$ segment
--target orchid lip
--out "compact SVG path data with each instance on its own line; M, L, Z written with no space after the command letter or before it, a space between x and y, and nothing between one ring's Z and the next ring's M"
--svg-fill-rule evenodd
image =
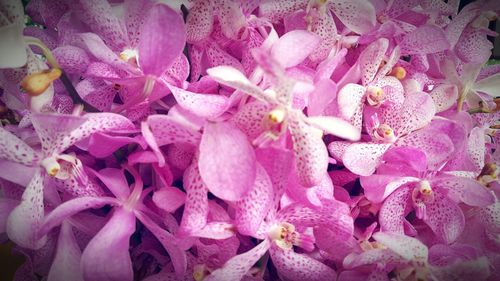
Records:
M272 226L268 233L269 237L274 241L276 245L283 249L287 250L292 249L293 246L297 246L309 251L312 251L314 248L314 238L311 236L306 234L302 234L296 231L294 225L286 222L282 222L281 224Z

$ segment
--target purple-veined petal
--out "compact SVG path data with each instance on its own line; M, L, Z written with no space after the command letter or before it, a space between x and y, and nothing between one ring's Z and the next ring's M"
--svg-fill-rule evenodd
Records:
M81 262L81 269L83 273L84 280L97 281L132 281L134 276L131 259L129 251L129 241L131 236L135 230L136 219L134 213L122 208L115 208L110 220L106 224L92 239L82 253Z
M175 11L166 5L158 4L152 7L146 16L146 19L142 27L138 45L139 53L139 63L144 73L154 75L158 77L168 69L168 68L181 53L184 47L186 39L186 33L184 23L182 17Z
M203 94L195 93L167 84L168 87L171 91L180 106L190 112L198 116L206 118L214 118L220 116L228 108L229 102L228 98L224 96L220 95L208 94Z
M293 249L282 249L278 247L271 247L270 252L273 263L276 267L280 276L287 280L293 280L297 281L302 280L318 280L316 281L325 280L336 279L336 272L331 268L317 260L314 259L304 254L299 254L294 252Z
M208 281L226 281L241 280L243 277L258 260L266 253L270 246L270 242L266 239L252 249L242 254L235 256L226 262L223 267L214 271L208 276L203 280Z
M83 276L80 268L81 252L73 233L72 227L68 222L63 222L61 228L59 235L56 254L48 275L48 281L64 281L68 280L83 281Z
M271 54L276 60L279 63L285 68L296 66L309 56L319 44L320 38L314 34L304 30L295 30L286 33L274 44L271 50Z
M272 205L273 191L272 183L264 168L259 164L257 164L256 177L253 187L243 198L236 202L236 210L235 219L238 230L241 234L255 236L260 224L264 219Z
M328 152L322 138L322 133L320 130L308 125L298 118L295 119L289 118L289 128L292 135L295 160L299 181L299 183L307 187L314 186L320 183L327 170L328 162Z
M227 123L206 123L205 130L200 145L199 169L201 177L211 192L218 197L225 200L234 201L239 199L249 191L255 181L256 173L255 154L245 134L231 124Z
M274 97L269 94L265 92L255 85L251 83L245 75L235 68L230 66L219 66L207 69L208 75L221 84L234 88L250 95L255 98L268 103L275 103Z
M59 225L66 219L84 210L92 208L100 208L106 205L118 205L119 203L115 198L107 197L80 197L65 202L60 205L52 211L44 218L42 223L39 229L38 236L41 237L45 235L53 228Z
M416 260L423 261L427 261L428 255L428 248L421 242L418 239L400 234L383 232L378 232L373 234L373 238L374 238L379 242L383 244L388 248L398 254L405 259L409 261Z
M35 174L23 193L20 204L13 209L8 216L6 229L10 240L19 245L25 248L34 249L40 248L44 243L44 239L39 240L37 234L44 215L43 191L44 187L44 176L42 175L42 171L38 170Z
M439 191L434 191L434 202L426 205L426 218L423 219L426 224L431 228L441 242L442 241L447 244L453 243L461 234L465 226L465 219L463 213L456 203L449 199Z
M38 156L36 152L28 145L23 141L13 134L1 127L0 128L0 140L1 138L0 147L0 158L23 164L29 166L34 164L38 160Z

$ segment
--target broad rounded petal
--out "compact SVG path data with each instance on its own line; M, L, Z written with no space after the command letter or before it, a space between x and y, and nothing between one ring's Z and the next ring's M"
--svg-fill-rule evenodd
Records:
M225 112L229 105L229 101L227 97L221 95L207 94L203 94L195 93L185 90L176 87L172 85L167 85L171 91L179 105L183 108L192 113L198 116L206 118L214 118L219 116Z
M132 281L134 276L131 259L129 251L130 237L135 230L136 219L133 213L123 208L115 208L114 212L111 217L104 227L94 236L85 249L82 254L81 261L81 268L85 280L94 281Z
M200 145L199 169L201 177L211 192L218 197L225 200L234 201L239 199L249 191L255 181L256 173L255 153L245 134L231 124L227 123L206 123L205 130Z
M81 255L81 251L73 233L71 225L67 222L63 222L59 235L56 254L48 275L48 281L64 281L68 280L83 281L83 276L80 267Z
M179 278L185 274L187 267L187 260L186 253L176 244L176 240L173 235L168 232L160 227L154 222L146 215L141 212L136 212L137 217L158 240L169 254L171 258L172 263L176 273L177 278Z
M272 107L263 103L258 101L254 101L246 104L242 107L240 109L237 113L233 115L230 121L241 130L252 140L256 138L264 132L265 128L262 122L267 113L269 113L272 109Z
M246 76L237 69L233 67L229 66L218 66L206 70L209 76L221 84L234 88L250 95L255 98L265 102L271 103L275 102L273 97L266 93L258 87L250 82Z
M342 161L345 166L352 172L362 176L368 176L374 173L377 167L380 163L382 157L386 151L390 148L391 144L383 143L353 143L346 148L342 156Z
M166 186L154 192L153 197L153 201L157 207L168 212L175 212L179 207L183 205L186 199L186 195L179 189L174 187Z
M33 165L38 159L37 153L28 145L23 141L13 134L6 130L2 127L0 127L0 158L23 164L29 166Z
M350 83L343 87L339 92L337 96L338 107L340 112L341 116L352 123L355 127L361 130L362 122L362 116L364 105L364 100L366 88L360 85Z
M2 54L0 57L0 69L9 68L15 68L24 66L27 62L27 55L24 42L23 35L23 25L19 24L11 24L9 25L0 27L0 38L3 38L0 42L0 49L2 50Z
M319 37L312 33L304 30L296 30L285 33L274 45L271 50L271 55L285 68L293 67L297 65L307 58L315 49L318 45L320 41Z
M161 146L172 143L187 143L197 145L201 139L201 134L187 126L179 122L170 116L166 115L150 115L147 119L147 124L149 125L158 145Z
M335 14L345 26L355 33L362 34L367 33L372 30L375 26L376 22L376 12L374 6L369 1L359 0L338 0L330 2L333 7L333 10Z
M418 239L407 236L401 234L382 232L378 232L373 234L373 238L379 242L383 244L388 248L398 254L402 257L409 261L416 260L423 261L427 261L428 255L428 248L421 242Z
M408 206L410 204L411 196L412 186L402 186L396 190L390 195L387 198L384 202L379 212L379 222L381 227L381 231L385 231L398 233L403 234L404 232L404 224L403 224Z
M10 240L11 240L18 245L30 249L36 249L41 247L44 243L43 239L39 240L37 236L37 232L43 219L44 213L43 195L44 183L44 178L40 170L35 173L35 174L23 193L21 203L13 209L8 216L6 229Z
M407 95L400 112L392 112L386 115L385 118L386 123L394 129L397 136L402 136L416 130L424 127L430 123L436 112L436 108L432 99L429 94L422 92L415 92Z
M208 276L203 280L208 281L226 281L241 280L243 277L258 260L266 253L270 246L270 242L266 239L252 249L242 254L235 256L226 262L223 267L218 269L214 271Z
M328 116L317 116L313 117L307 117L306 122L320 129L329 134L352 141L359 141L361 133L359 129L348 122L342 119L336 117Z
M41 237L45 235L53 228L59 225L66 219L84 210L92 208L100 208L106 205L117 205L118 201L114 198L106 197L80 197L65 202L60 205L51 212L44 218L43 223L40 227L38 235Z
M470 206L485 207L494 203L495 199L491 192L478 182L475 180L463 177L454 176L450 177L444 176L446 177L439 177L435 179L430 183L433 185L438 186L443 189L448 190L448 196L452 199L463 202Z
M357 63L359 66L361 71L362 77L361 76L362 85L366 86L369 83L373 81L381 63L384 59L385 53L389 45L389 41L385 38L381 38L376 41L370 44L360 55Z
M270 252L273 263L276 267L280 276L287 280L293 280L297 281L304 280L315 280L319 281L328 280L335 280L337 276L336 272L331 268L320 262L304 254L299 254L294 252L293 249L288 250L277 247L271 247Z
M214 13L214 9L211 1L205 0L200 1L196 1L193 7L189 11L189 13L186 19L186 25L187 41L190 43L198 42L208 37L212 33L213 29Z
M272 183L265 169L259 164L257 164L256 177L253 187L242 199L236 202L236 209L235 220L239 232L245 235L255 236L260 224L261 224L268 212L270 207L272 206L273 194L273 188Z
M446 50L450 48L450 44L444 32L440 27L433 25L424 25L419 27L405 36L402 40L400 44L402 54L430 54L435 53Z
M138 47L139 51L139 63L144 73L159 76L168 69L168 68L181 53L184 47L186 39L186 33L183 19L177 12L166 5L158 4L150 9L142 26Z
M436 106L436 112L441 112L450 109L455 103L458 97L458 90L456 85L446 84L439 85L432 90L430 94Z
M126 62L120 59L118 55L114 53L102 39L97 34L91 33L81 33L77 35L83 40L84 47L86 47L86 50L101 62L105 63L105 67L109 67L108 64L119 69L129 69L130 67ZM89 71L90 69L86 70Z
M113 103L113 100L117 93L113 86L105 82L101 79L90 77L86 79L81 81L77 84L75 88L81 97L88 103L93 106L102 111L110 111Z
M373 175L366 177L360 177L360 182L364 190L365 195L367 199L374 203L382 203L384 199L388 197L389 195L400 187L408 183L413 182L419 181L418 178L409 177L405 177L401 178L389 175Z
M74 46L66 45L68 46L61 46L56 48L52 51L54 55L61 67L65 73L76 74L84 73L86 70L90 62L90 59L86 52L82 49Z
M335 99L337 91L337 84L328 78L327 79L323 79L316 83L314 91L309 95L307 109L308 116L314 116L323 115L326 107Z
M465 219L462 211L457 204L449 199L439 191L434 191L434 202L426 205L426 218L424 218L424 222L431 228L441 242L442 241L447 244L453 243L461 234L465 226Z
M299 181L299 183L307 187L314 186L320 183L327 170L328 162L328 152L322 138L322 132L319 130L306 124L299 119L297 120L290 120L289 126L292 136L295 159Z

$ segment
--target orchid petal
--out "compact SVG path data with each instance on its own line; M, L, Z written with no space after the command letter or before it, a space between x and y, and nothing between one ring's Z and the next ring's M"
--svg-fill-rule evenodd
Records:
M314 116L312 117L308 117L306 120L307 123L320 129L324 131L329 134L352 141L359 141L361 133L359 129L355 127L348 122L342 119L330 116Z
M38 156L36 152L28 145L23 141L17 137L13 134L1 127L0 128L0 139L2 140L0 143L0 158L8 160L25 165L30 166L35 164L38 160Z
M3 38L0 42L0 49L3 50L2 56L0 56L0 69L9 68L15 68L24 66L27 62L27 55L23 35L23 25L17 23L4 26L0 27L0 38Z
M276 60L279 63L285 68L293 67L299 64L305 59L313 52L320 42L320 38L314 34L303 30L295 30L287 33L282 36L273 46L271 50L271 54Z
M82 273L80 269L81 251L74 236L71 225L67 222L63 222L59 235L56 254L48 275L48 281L63 281L68 280L83 281Z
M465 219L461 210L458 205L449 199L439 191L434 191L434 202L426 205L426 217L422 220L431 228L438 238L440 240L447 244L454 243L461 234L465 226Z

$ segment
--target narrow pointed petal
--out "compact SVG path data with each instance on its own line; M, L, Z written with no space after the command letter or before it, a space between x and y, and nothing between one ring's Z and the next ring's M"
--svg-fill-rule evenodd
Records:
M258 260L266 253L270 246L270 242L266 239L252 249L242 254L235 256L225 263L223 267L214 271L208 276L203 280L208 281L226 281L241 280L243 277Z
M186 39L186 33L183 19L177 12L166 5L158 4L150 9L142 26L138 47L139 51L139 63L144 73L154 75L158 77L169 68L169 67L181 53L184 47Z
M13 134L1 127L0 128L0 140L1 138L0 147L0 158L8 160L25 165L30 166L34 164L38 160L38 156L36 152L28 145L23 141Z
M312 117L307 117L306 122L320 129L329 134L352 141L359 141L361 133L359 129L352 125L348 122L342 119L336 117L330 116L316 116Z
M255 236L260 224L261 224L268 212L270 207L272 206L273 192L272 183L264 168L259 164L257 164L256 177L253 187L243 198L236 203L236 210L235 219L238 230L241 234Z
M271 50L271 54L276 60L279 63L285 68L296 66L304 60L313 52L320 42L320 38L314 34L304 30L296 30L285 33L274 45Z
M304 254L299 254L294 252L292 248L291 250L282 249L278 247L271 247L270 251L272 260L280 275L287 280L292 280L296 281L305 280L315 280L319 281L324 280L335 280L337 275L333 269L318 261Z
M132 263L129 251L129 244L130 237L135 230L136 219L133 213L123 208L115 208L114 212L111 217L104 227L99 231L89 243L83 252L81 259L81 268L85 280L94 281L133 281L133 272Z
M211 192L218 197L225 200L234 201L239 199L249 191L255 180L256 173L255 154L245 134L231 124L227 123L207 123L200 145L199 169L201 177Z
M48 281L64 281L68 280L83 281L83 276L80 269L81 251L73 233L71 225L67 222L63 222L59 235L56 254L48 275Z
M431 228L441 242L442 241L447 244L455 242L462 232L465 226L465 219L463 213L456 203L449 199L439 191L434 191L434 202L426 205L426 217L423 221Z
M199 172L197 163L193 162L186 170L184 176L184 187L187 193L184 210L179 231L179 235L183 235L184 233L189 234L199 230L205 226L207 222L208 208L208 189L201 178Z
M43 193L44 185L44 178L40 170L35 173L35 174L23 193L21 203L12 210L7 220L7 232L9 239L16 243L16 244L29 249L35 249L43 245L43 240L38 240L37 234L44 215Z
M292 136L295 159L299 181L299 183L307 187L313 186L319 184L327 170L328 162L328 152L322 138L322 132L314 127L309 126L299 119L295 120L290 120L289 126Z

